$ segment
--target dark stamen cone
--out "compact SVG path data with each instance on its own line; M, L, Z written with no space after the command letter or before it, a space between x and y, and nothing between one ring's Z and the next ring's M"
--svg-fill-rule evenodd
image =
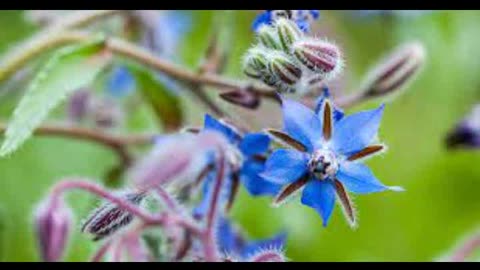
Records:
M335 185L336 193L339 199L340 203L341 204L346 217L351 227L355 227L356 225L356 214L350 198L343 185L337 180L334 181Z
M296 140L287 134L281 131L274 129L267 129L266 132L273 136L273 138L278 140L278 141L286 146L289 146L297 150L304 152L306 152L306 147L301 143Z
M305 186L309 179L309 174L306 174L296 181L282 189L279 193L275 198L273 204L273 206L278 206L285 202L288 198L290 198L298 191L303 187Z

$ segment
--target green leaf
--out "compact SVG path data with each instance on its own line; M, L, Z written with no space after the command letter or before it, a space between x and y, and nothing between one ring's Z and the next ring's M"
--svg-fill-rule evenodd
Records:
M135 77L137 88L141 93L146 102L152 107L158 120L165 130L174 130L180 127L183 121L183 113L180 98L177 94L173 92L167 84L159 80L150 72L146 69L140 66L129 63L127 65L130 71Z
M30 137L32 133L48 115L48 113L71 93L79 88L89 85L108 63L111 55L104 53L103 39L95 39L94 41L82 44L65 47L57 51L33 80L14 112L13 117L7 128L5 140L0 149L0 156L4 156L13 152L25 142Z

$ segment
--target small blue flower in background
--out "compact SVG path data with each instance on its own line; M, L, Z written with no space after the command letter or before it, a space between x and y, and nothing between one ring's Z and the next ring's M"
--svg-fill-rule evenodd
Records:
M287 235L284 231L268 239L256 240L248 241L239 229L226 218L223 217L219 219L217 234L218 244L220 251L227 255L229 255L241 260L245 260L256 253L265 250L282 250L285 244Z
M252 27L256 32L263 25L272 25L278 17L288 17L295 21L301 30L305 32L310 32L310 25L311 21L319 19L321 13L317 10L266 10L257 16L253 23Z
M122 97L126 96L135 90L135 80L126 67L123 66L119 66L114 68L107 83L108 93L115 97Z
M301 200L302 204L314 208L322 218L324 227L326 226L333 211L337 195L351 226L355 225L356 219L353 207L346 191L358 194L363 194L388 190L401 191L401 187L388 187L381 183L373 174L368 167L358 161L385 150L385 145L376 142L380 122L384 108L383 105L376 109L345 116L340 110L332 105L328 98L328 89L325 96L319 99L319 103L314 111L295 101L284 99L282 103L284 122L284 131L278 131L271 134L291 145L293 149L279 149L272 153L265 165L265 172L260 175L273 183L286 186L274 201L280 203L294 192L304 187Z
M451 149L460 148L467 148L476 149L480 148L480 104L475 104L469 113L458 123L455 126L446 136L446 144L447 148Z
M267 181L258 175L264 170L265 163L265 159L262 155L267 152L270 144L270 139L267 135L260 133L250 133L243 136L238 132L229 126L217 120L206 113L204 123L204 129L217 131L223 134L228 140L233 147L229 150L232 154L238 158L238 164L235 164L236 169L229 174L222 198L227 201L231 194L235 180L239 179L251 196L273 195L279 192L280 185ZM194 210L196 216L202 216L208 208L216 173L212 170L206 177L204 181L202 201Z

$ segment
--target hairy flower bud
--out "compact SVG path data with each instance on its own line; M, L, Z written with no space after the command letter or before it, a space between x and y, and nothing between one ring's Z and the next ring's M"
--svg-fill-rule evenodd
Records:
M280 50L282 49L282 45L278 37L277 31L274 27L267 25L263 25L258 29L257 33L257 37L260 44L269 49Z
M302 75L302 70L297 63L290 57L286 54L282 53L275 53L270 56L268 60L269 60L268 71L275 77L283 83L289 86L293 86L301 79Z
M319 77L323 77L323 79L332 79L342 68L343 64L339 48L335 45L326 41L315 39L296 41L293 45L293 54L299 62L303 64L308 69L314 72Z
M48 198L40 204L34 213L35 217L35 227L41 255L43 261L51 262L60 260L64 253L70 232L72 222L72 215L71 211L62 199Z
M107 201L93 211L84 223L81 230L82 232L86 232L94 235L94 241L100 240L110 235L129 224L133 220L134 216L132 214L113 203ZM146 194L143 193L129 192L122 194L122 197L129 202L137 205L141 203Z
M422 44L417 42L414 42L405 44L398 48L391 54L383 59L376 67L375 66L367 77L367 82L365 86L366 95L371 96L379 96L389 94L401 89L404 86L417 74L425 59L425 50Z
M245 74L250 77L256 79L260 79L267 68L268 64L267 56L269 52L263 48L259 47L255 47L248 50L244 60L244 67L243 69Z
M292 45L303 37L303 33L302 32L295 22L291 20L283 18L277 19L276 26L278 37L282 48L285 53L290 53L292 49Z

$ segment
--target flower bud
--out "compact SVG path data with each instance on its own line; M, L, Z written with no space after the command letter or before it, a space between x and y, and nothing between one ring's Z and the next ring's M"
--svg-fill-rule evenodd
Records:
M35 211L35 227L41 253L42 260L45 261L51 262L60 260L64 254L70 231L72 222L72 215L71 211L62 199L51 198L47 198L47 200L41 203Z
M480 148L480 104L476 104L471 111L461 122L456 125L454 129L449 132L445 140L446 145L449 149L462 148L467 148L476 149Z
M105 202L91 213L89 217L83 224L81 231L94 235L94 241L100 240L110 235L129 224L133 219L134 216L129 212L110 202ZM122 197L129 202L137 205L141 203L146 194L142 193L137 193L134 192L122 194Z
M224 100L230 103L241 106L245 108L252 109L257 109L260 104L260 99L257 94L251 91L235 89L235 90L230 91L226 92L220 94L220 97Z
M276 31L274 27L267 25L262 25L257 32L257 34L258 42L264 46L264 47L269 49L280 50L282 49L282 45L279 39Z
M277 78L284 83L288 85L293 85L300 80L302 75L302 71L298 64L294 61L287 55L283 53L277 53L270 56L268 68L269 72Z
M90 98L90 91L87 89L80 89L76 91L72 94L72 95L68 101L67 110L69 120L73 121L74 122L79 122L83 120L88 110L88 106Z
M292 45L297 41L302 38L303 34L299 27L298 27L296 23L291 20L283 18L279 18L281 19L278 19L275 26L276 26L279 39L282 48L286 53L290 53L292 49Z
M259 47L255 47L248 50L244 62L244 73L248 76L255 79L261 79L262 75L267 68L268 63L267 56L267 51Z
M384 58L379 65L374 68L367 77L367 82L365 87L366 95L371 96L378 96L388 94L399 90L409 82L417 74L425 59L425 49L421 43L413 42L404 45L397 49L390 55Z
M293 43L293 54L299 62L303 64L308 69L316 73L325 79L332 79L341 69L343 64L342 62L341 53L338 47L331 43L325 41L314 39L307 40L303 40Z

